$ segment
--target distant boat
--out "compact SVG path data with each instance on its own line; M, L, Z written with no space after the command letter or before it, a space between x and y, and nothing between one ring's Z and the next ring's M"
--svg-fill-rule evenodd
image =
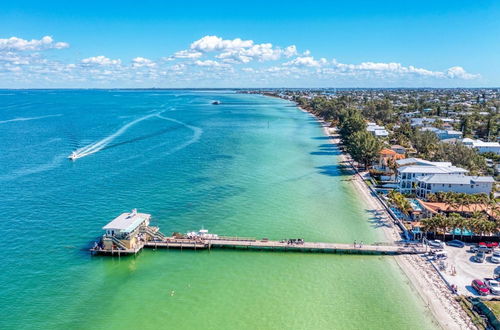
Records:
M217 105L221 104L221 102L217 100L216 100L212 102L213 105Z
M69 156L68 157L69 160L73 161L77 159L78 157L77 153L75 152L71 152L73 153Z

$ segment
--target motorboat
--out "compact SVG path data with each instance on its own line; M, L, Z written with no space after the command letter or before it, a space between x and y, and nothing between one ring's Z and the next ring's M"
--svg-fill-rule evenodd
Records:
M217 100L216 100L212 102L212 105L217 105L221 104L221 102Z
M68 157L69 160L73 161L77 159L78 157L77 153L75 152L71 152L73 153L69 156Z
M218 235L216 234L214 234L208 233L208 230L202 228L197 232L189 232L185 235L192 238L211 239L218 239Z

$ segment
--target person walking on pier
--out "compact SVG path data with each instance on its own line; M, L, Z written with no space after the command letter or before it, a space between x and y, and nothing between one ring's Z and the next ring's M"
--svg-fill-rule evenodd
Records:
M355 239L353 247L356 248L357 247L356 242L356 241Z

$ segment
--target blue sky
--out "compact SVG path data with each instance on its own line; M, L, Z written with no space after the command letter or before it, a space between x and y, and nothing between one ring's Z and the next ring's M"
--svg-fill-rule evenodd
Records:
M397 87L462 87L500 86L500 1L494 1L317 1L309 3L274 3L259 0L243 3L236 1L185 1L172 4L147 1L122 2L114 1L82 1L76 4L69 1L12 1L0 4L0 88L61 87Z

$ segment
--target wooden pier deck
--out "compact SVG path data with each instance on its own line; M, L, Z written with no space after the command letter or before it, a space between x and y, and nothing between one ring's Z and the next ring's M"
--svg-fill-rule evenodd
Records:
M223 249L252 249L257 250L280 251L315 252L345 254L365 254L388 255L417 254L421 254L427 252L424 246L396 244L392 245L378 244L371 245L367 244L360 245L337 243L306 242L299 244L290 244L285 242L268 240L248 240L226 239L217 239L203 240L166 238L162 240L153 240L145 242L139 248L125 250L121 249L109 250L105 250L91 249L94 254L118 255L137 254L142 248L165 249L185 249L200 250Z
M152 227L148 225L141 225L133 235L124 235L117 237L108 233L103 236L100 243L96 242L91 250L91 254L106 255L127 255L136 254L144 248L150 248L157 249L162 248L204 250L219 249L246 249L276 251L316 252L346 254L367 254L386 255L419 254L427 252L426 247L422 245L398 243L390 244L379 243L375 244L359 244L305 242L301 239L290 239L278 241L245 237L233 237L208 234L208 230L201 230L197 233L193 232L183 235L167 236L160 232L158 227Z

